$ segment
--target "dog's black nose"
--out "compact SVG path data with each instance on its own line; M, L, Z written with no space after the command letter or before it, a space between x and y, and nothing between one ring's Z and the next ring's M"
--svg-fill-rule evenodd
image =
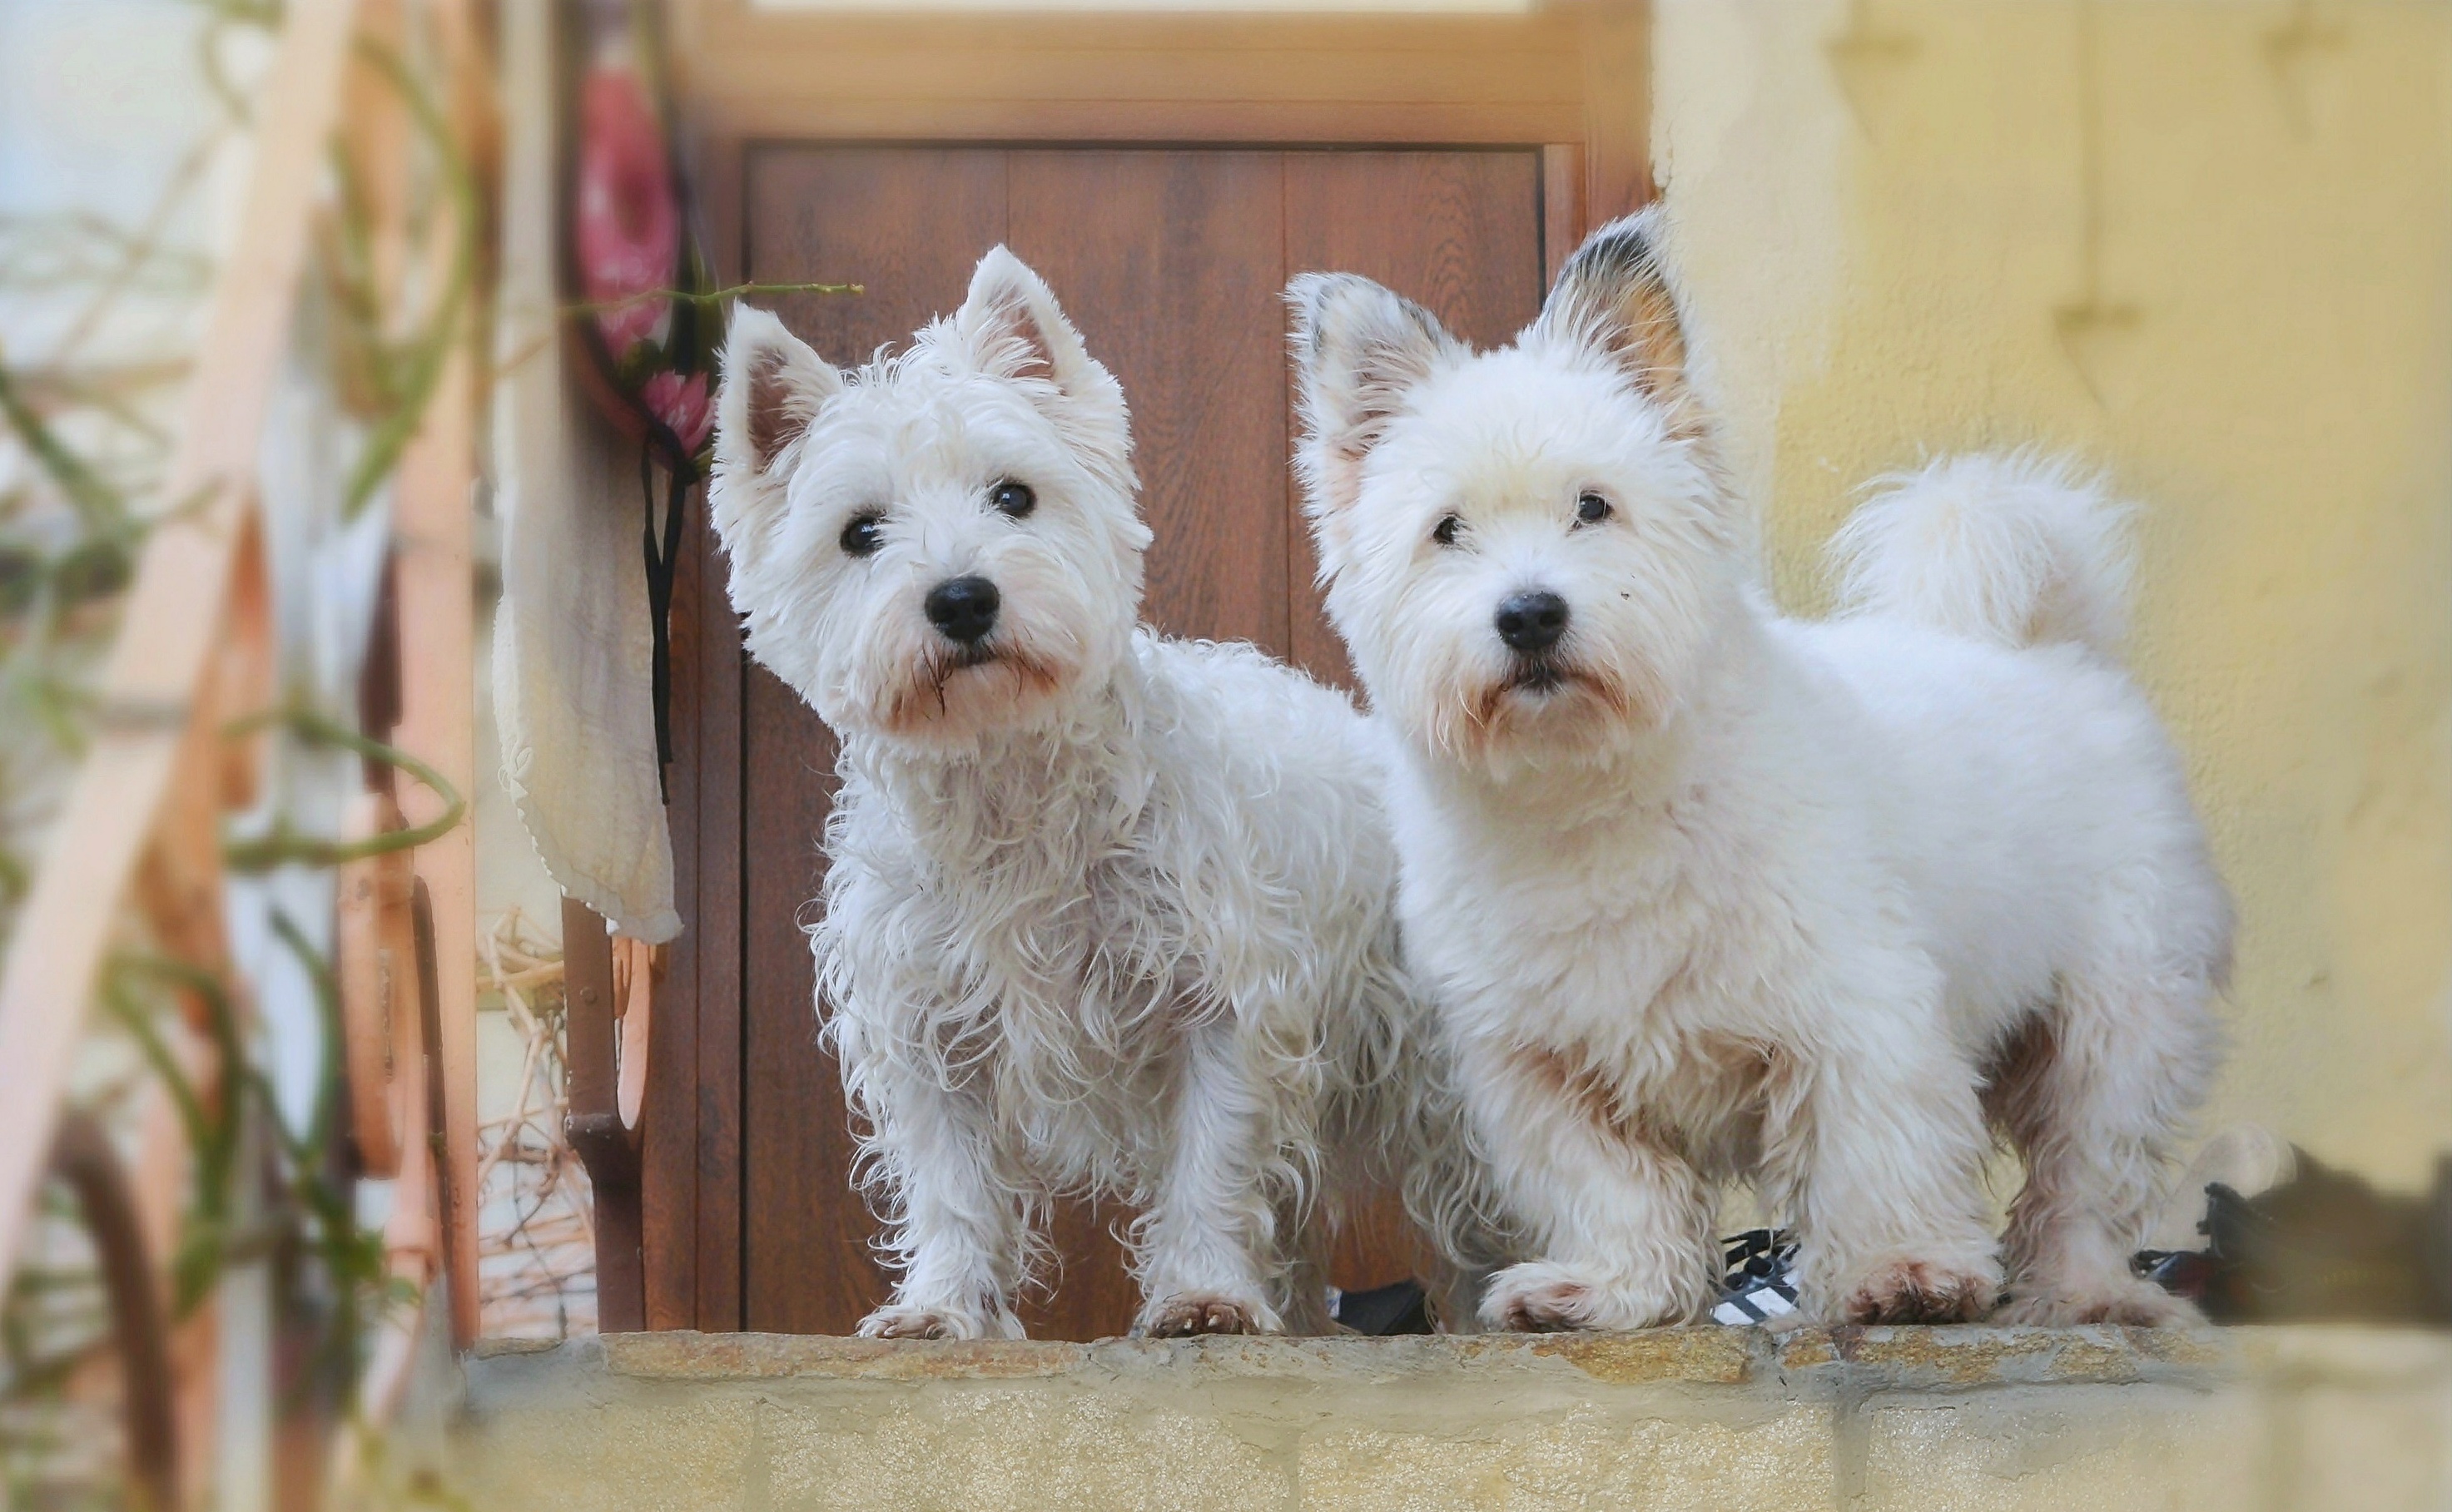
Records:
M1510 648L1527 655L1538 654L1553 646L1563 636L1569 618L1568 604L1557 595L1545 591L1527 591L1509 596L1499 606L1493 621L1499 637Z
M968 576L941 581L927 594L923 606L928 619L945 636L958 643L970 644L987 636L994 627L1000 603L1000 594L993 582L981 577Z

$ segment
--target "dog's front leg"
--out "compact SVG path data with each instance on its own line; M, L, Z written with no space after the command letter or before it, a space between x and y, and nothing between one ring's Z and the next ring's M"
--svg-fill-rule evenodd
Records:
M1137 1235L1136 1267L1145 1300L1135 1331L1152 1336L1282 1331L1283 1320L1268 1300L1258 1257L1274 1252L1276 1223L1263 1182L1263 1169L1275 1136L1273 1095L1283 1095L1247 1064L1233 1017L1221 1014L1189 1031L1173 1112L1170 1156L1153 1206Z
M887 1226L884 1247L900 1271L892 1300L861 1320L859 1332L871 1337L974 1339L1024 1337L1009 1300L1018 1285L1023 1217L1020 1194L1001 1171L990 1113L969 1090L944 1087L931 1070L889 1058L858 1067L855 1096L873 1126L862 1149L870 1169L866 1179Z
M1504 1198L1529 1230L1543 1258L1509 1267L1493 1276L1479 1309L1487 1326L1518 1330L1637 1328L1697 1317L1715 1293L1717 1251L1712 1235L1710 1192L1701 1177L1635 1110L1623 1107L1608 1072L1564 1049L1474 1041L1461 1050L1459 1080Z

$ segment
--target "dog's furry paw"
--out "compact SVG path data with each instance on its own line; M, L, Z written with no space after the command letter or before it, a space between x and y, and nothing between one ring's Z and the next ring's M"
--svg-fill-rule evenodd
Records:
M2031 1291L2022 1286L2014 1287L1997 1321L2006 1325L2025 1326L2063 1326L2103 1325L2153 1327L2202 1325L2204 1317L2192 1304L2140 1277L2112 1278L2101 1285Z
M856 1331L862 1337L884 1339L967 1340L994 1337L1020 1337L1018 1323L1008 1328L1001 1320L962 1310L890 1303L876 1309L860 1321Z
M1497 1330L1537 1332L1592 1329L1631 1329L1685 1321L1687 1311L1671 1304L1650 1304L1627 1294L1623 1287L1611 1287L1579 1268L1550 1262L1529 1262L1509 1267L1493 1277L1478 1312L1486 1327Z
M1173 1338L1210 1334L1242 1335L1278 1332L1280 1326L1262 1305L1214 1292L1177 1292L1147 1306L1137 1331L1149 1338Z
M1991 1311L1999 1290L1998 1275L1930 1262L1902 1258L1880 1265L1847 1290L1838 1311L1839 1322L1863 1325L1948 1324L1976 1321Z

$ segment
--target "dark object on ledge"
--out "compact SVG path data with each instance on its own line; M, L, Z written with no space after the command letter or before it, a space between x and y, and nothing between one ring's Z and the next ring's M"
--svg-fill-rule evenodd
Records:
M2137 1270L2200 1306L2217 1323L2349 1321L2452 1325L2452 1157L2440 1157L2431 1189L2423 1198L2382 1194L2360 1177L2329 1168L2299 1150L2296 1179L2249 1199L2219 1182L2206 1187L2207 1213L2199 1229L2209 1241L2202 1251L2143 1251L2136 1258Z
M1797 1291L1791 1271L1799 1245L1792 1230L1755 1228L1723 1240L1724 1270L1721 1294L1710 1316L1723 1325L1743 1326L1762 1324L1792 1315L1797 1311Z
M1410 1279L1365 1290L1339 1292L1331 1312L1336 1323L1365 1336L1387 1336L1435 1332L1428 1308L1426 1289L1418 1281Z

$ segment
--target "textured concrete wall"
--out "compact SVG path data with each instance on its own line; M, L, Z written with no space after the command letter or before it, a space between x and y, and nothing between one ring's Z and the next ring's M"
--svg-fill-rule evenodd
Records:
M2235 1052L2212 1122L2251 1120L2396 1185L2415 1186L2452 1136L2452 7L2390 0L1656 0L1655 151L1744 481L1768 502L1767 547L1786 600L1819 605L1818 549L1864 479L1933 451L2036 442L2091 460L2145 505L2134 664L2178 733L2224 868L2243 905Z
M472 1361L445 1480L475 1508L706 1509L1206 1509L1692 1508L1695 1512L2166 1508L2441 1512L2452 1483L2452 1336L2300 1328L2205 1335L1904 1328L1769 1338L1755 1331L1702 1328L1630 1336L952 1345L737 1336L634 1335Z

